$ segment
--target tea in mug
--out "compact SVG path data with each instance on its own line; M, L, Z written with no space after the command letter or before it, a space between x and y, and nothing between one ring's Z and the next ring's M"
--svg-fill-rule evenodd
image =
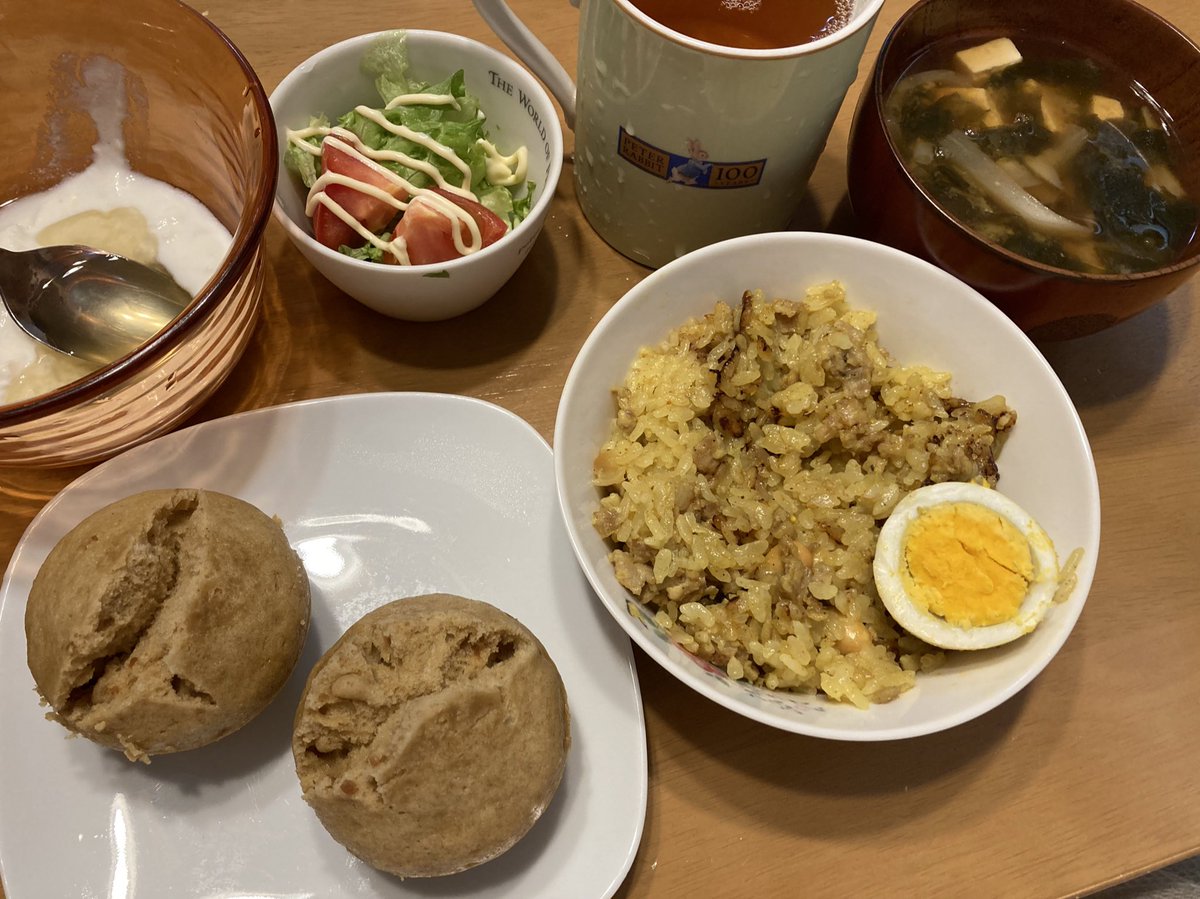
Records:
M638 9L664 26L698 40L738 49L776 49L804 44L835 32L846 24L853 9L853 0L630 0Z

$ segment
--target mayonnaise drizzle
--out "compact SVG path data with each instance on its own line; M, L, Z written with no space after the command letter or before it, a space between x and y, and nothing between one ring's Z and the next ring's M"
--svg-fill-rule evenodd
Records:
M337 126L333 127L314 126L296 131L287 130L288 140L314 156L322 156L321 146L315 146L304 139L315 136L334 136L353 146L357 153L374 161L391 161L422 172L432 179L440 188L472 200L478 201L477 196L467 187L450 184L432 162L411 157L399 151L376 150L366 146L353 132ZM385 167L372 165L371 168L406 188L410 187L409 182Z
M505 156L490 142L482 138L477 141L487 154L486 177L490 184L509 187L519 184L526 179L528 160L527 147L521 146L510 156Z
M453 149L442 144L426 134L412 130L403 125L393 123L385 117L381 111L360 105L354 108L356 112L393 134L423 146L439 157L447 161L464 175L463 187L468 190L472 179L470 167Z
M412 202L423 202L449 219L454 247L463 257L482 249L482 234L473 216L450 200L428 188L418 187L378 162L385 161L395 162L426 174L443 190L476 202L479 198L470 189L472 175L469 165L453 150L429 136L388 120L381 111L360 105L355 107L356 112L391 133L424 147L463 174L462 186L450 184L434 164L397 151L377 150L366 146L352 131L339 127L314 126L286 131L288 142L315 156L321 156L325 144L344 152L401 189L411 200L405 201L374 185L352 177L332 172L323 172L310 188L304 212L311 218L318 205L322 205L363 238L384 252L393 254L401 264L411 265L405 241L401 236L385 241L367 229L339 203L329 197L325 188L332 184L345 186L380 200L398 210L407 210ZM487 140L480 138L477 142L486 153L485 178L489 184L508 187L519 184L526 179L528 153L524 145L510 156L504 156ZM457 110L461 108L456 98L447 94L415 93L396 96L384 107L389 110L406 105L450 106ZM311 144L307 138L323 136L321 147ZM465 225L469 239L462 238Z
M439 106L450 106L456 110L460 110L461 106L452 94L414 93L398 95L388 102L384 107L387 111L401 106L416 105Z

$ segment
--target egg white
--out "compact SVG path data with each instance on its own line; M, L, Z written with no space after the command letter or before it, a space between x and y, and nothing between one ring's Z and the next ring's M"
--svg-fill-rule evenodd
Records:
M1052 603L1057 586L1059 569L1056 554L1050 538L1033 518L1009 498L988 487L974 483L946 482L916 489L900 501L881 529L873 564L874 577L881 600L900 627L929 644L947 649L972 650L988 648L1010 642L1033 630L1041 621ZM1010 522L1025 537L1033 560L1033 574L1026 594L1016 614L1009 621L978 627L960 627L916 605L905 589L902 578L904 537L909 526L923 509L957 503L972 503L989 509Z

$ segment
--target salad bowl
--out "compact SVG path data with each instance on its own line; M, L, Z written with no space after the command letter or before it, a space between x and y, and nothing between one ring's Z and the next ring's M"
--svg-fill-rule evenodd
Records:
M387 316L412 321L444 320L468 312L488 300L515 273L541 231L562 168L563 140L557 112L545 90L514 60L485 45L459 35L425 30L368 33L328 47L297 66L270 95L281 149L288 147L289 133L308 127L316 117L335 125L340 117L359 106L383 106L374 73L363 68L364 59L372 52L401 56L404 74L415 86L438 85L461 69L467 104L477 101L486 137L503 155L515 155L519 147L527 154L526 180L510 189L516 222L492 244L485 240L482 249L444 261L403 265L357 258L319 242L309 212L317 212L316 204L309 205L309 187L285 161L286 152L280 152L275 215L300 253L328 280L354 299Z

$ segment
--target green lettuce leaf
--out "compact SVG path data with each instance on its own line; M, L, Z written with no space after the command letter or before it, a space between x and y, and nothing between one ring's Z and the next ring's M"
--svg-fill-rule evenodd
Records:
M320 157L307 152L289 141L284 153L284 162L287 169L299 176L305 187L310 188L320 175ZM316 116L310 119L309 127L327 127L330 122L323 116ZM320 147L321 137L308 138L305 142L314 147Z
M408 76L408 67L407 36L405 31L399 30L385 33L374 42L364 55L361 65L362 71L375 76L376 88L385 104L398 95L412 92Z
M437 94L449 94L454 97L460 107L456 109L451 106L438 107L442 112L445 120L467 123L481 119L478 100L466 90L465 77L463 70L457 70L450 77L439 83L423 86L420 91Z
M368 243L361 247L353 248L344 245L339 248L339 252L356 259L379 263L383 263L384 252L372 243Z
M512 226L514 227L521 221L528 216L534 202L536 186L535 182L527 179L525 183L525 190L522 196L513 199Z
M500 186L486 185L476 192L481 204L486 207L508 224L516 225L512 218L514 209L512 194L509 189Z

